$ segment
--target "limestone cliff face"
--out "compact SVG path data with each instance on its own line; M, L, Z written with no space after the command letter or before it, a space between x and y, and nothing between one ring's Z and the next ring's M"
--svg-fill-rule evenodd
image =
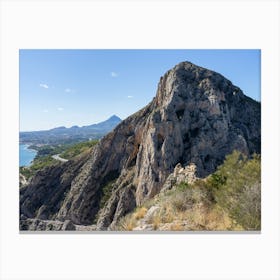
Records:
M184 167L194 163L196 167L196 176L203 177L213 172L223 160L225 156L235 149L239 150L246 154L260 153L261 132L260 115L260 104L244 95L241 90L221 75L188 62L184 62L179 64L165 74L160 80L156 96L146 107L129 117L117 126L113 131L103 138L87 157L59 165L36 175L28 186L21 190L21 213L23 219L27 218L64 221L69 220L78 225L89 225L96 221L98 230L112 228L118 219L149 198L160 192L168 176L174 171L174 167L179 163ZM111 194L104 207L101 203L104 187L111 183ZM48 197L56 197L55 202ZM41 190L45 195L40 195Z

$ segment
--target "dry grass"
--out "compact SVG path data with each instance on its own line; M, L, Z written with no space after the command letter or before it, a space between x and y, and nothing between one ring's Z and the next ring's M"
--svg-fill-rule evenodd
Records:
M142 208L137 208L133 214L133 217L137 220L144 218L144 216L145 216L147 212L147 208L145 207L140 207Z
M183 231L184 229L184 225L183 227L182 223L176 222L172 224L171 223L170 230L173 231Z
M199 230L218 231L239 230L243 230L241 226L235 223L235 221L231 219L225 211L218 207L210 207L200 204L201 205L196 205L192 208L186 211L179 214L178 217L179 220L184 220L188 221L188 228L191 230Z
M128 231L132 231L136 226L136 221L133 216L134 215L129 214L127 215L120 220L118 228L119 230Z
M162 222L161 216L159 214L155 214L152 218L151 222L154 230L157 230L161 224Z
M205 230L205 209L199 205L195 205L194 207L188 210L181 214L181 219L184 219L188 221L190 229L193 230Z
M152 225L153 230L168 230L175 231L192 230L201 231L205 230L214 231L243 230L243 228L230 218L227 212L222 208L213 202L209 196L208 191L203 184L190 186L182 190L178 189L173 189L150 200L146 201L144 205L138 208L132 213L120 220L120 230L133 230L137 225L139 220L144 218L151 206L158 205L159 207L148 219L145 223Z
M224 210L218 207L209 207L201 203L196 203L190 208L184 211L178 211L170 202L166 201L161 205L161 208L153 214L147 222L147 223L152 225L153 230L161 230L165 224L170 224L168 230L175 231L181 231L186 230L186 223L188 230L203 230L216 231L239 230L243 230L243 228L232 220ZM144 217L148 209L143 207L137 209L134 213L126 216L120 220L118 229L121 230L130 231L137 226L137 222Z
M145 201L143 205L123 220L122 221L122 227L127 230L131 230L135 224L139 224L145 228L145 223L155 230L197 230L222 231L237 230L260 229L261 213L260 157L256 155L251 160L247 160L238 153L235 152L231 155L227 156L224 164L220 166L216 172L203 180L198 180L191 184L182 182L171 189L158 194L152 199ZM151 209L152 205L155 208Z
M175 213L173 207L169 203L165 203L165 204L162 209L164 210L162 211L160 211L160 213L162 217L162 222L165 223L170 223L174 221L175 217Z
M176 211L177 211L181 212L186 210L191 207L191 203L190 202L184 193L177 193L172 197L172 201L171 202Z
M206 213L205 218L206 223L207 227L207 230L227 230L231 229L233 225L233 221L229 218L228 214L221 209L216 207Z

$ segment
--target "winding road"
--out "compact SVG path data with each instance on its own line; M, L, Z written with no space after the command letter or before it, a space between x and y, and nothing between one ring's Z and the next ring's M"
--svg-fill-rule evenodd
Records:
M57 155L53 155L52 158L56 160L58 160L62 162L66 162L69 160L62 158L61 158L59 154L55 154Z

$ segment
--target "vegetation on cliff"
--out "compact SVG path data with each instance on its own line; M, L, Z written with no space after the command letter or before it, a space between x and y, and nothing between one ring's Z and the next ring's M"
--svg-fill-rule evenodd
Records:
M29 179L36 174L36 172L50 166L52 166L58 163L58 161L54 159L53 159L51 155L45 155L47 156L42 156L38 157L36 156L31 165L27 167L25 166L23 166L19 168L20 174L24 176L27 180Z
M86 152L98 143L98 140L90 140L92 141L88 141L74 144L75 145L72 145L61 153L60 156L61 157L66 159L70 159L84 152Z
M232 154L227 156L223 164L219 166L216 172L204 179L198 179L192 184L183 182L169 190L161 193L151 200L148 201L140 207L136 208L134 212L127 215L120 220L116 228L118 230L170 230L174 231L191 230L261 230L261 161L259 155L255 155L250 159L235 150Z
M20 167L20 173L27 179L35 175L37 171L41 170L47 167L59 164L59 161L53 158L52 155L59 154L61 158L67 159L69 160L83 153L89 152L90 149L98 143L98 140L92 140L90 141L80 142L78 143L61 145L63 144L55 145L48 145L40 146L32 145L32 148L37 150L38 152L35 158L32 163L29 167Z

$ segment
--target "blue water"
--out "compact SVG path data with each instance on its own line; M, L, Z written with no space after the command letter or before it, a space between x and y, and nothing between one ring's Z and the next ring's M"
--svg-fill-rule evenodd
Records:
M20 144L19 147L19 165L22 166L26 166L30 165L30 164L36 155L38 153L34 150L32 150L28 149L28 145L24 144Z

